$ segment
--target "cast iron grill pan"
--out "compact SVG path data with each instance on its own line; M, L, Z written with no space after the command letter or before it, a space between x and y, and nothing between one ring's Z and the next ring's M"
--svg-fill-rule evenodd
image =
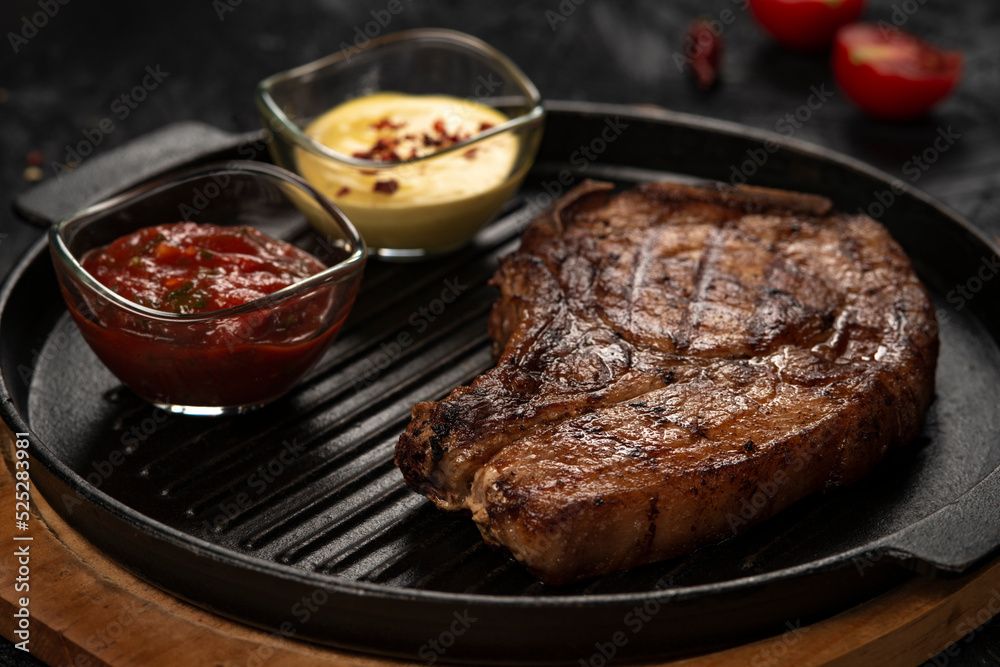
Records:
M469 517L446 515L406 487L392 463L393 447L416 401L437 399L492 366L485 319L497 292L486 285L499 257L516 249L520 232L559 188L560 172L614 180L623 187L654 178L728 178L729 166L767 137L782 145L750 182L825 194L844 211L867 205L872 192L889 186L887 177L841 156L737 126L679 115L602 106L552 105L540 158L520 196L468 248L435 262L406 265L370 263L350 321L320 365L285 399L256 413L232 419L189 418L158 412L122 387L91 353L64 311L44 245L39 244L13 273L0 300L3 415L12 430L32 432L34 483L74 527L137 574L194 603L272 630L291 627L297 636L352 649L429 660L500 663L522 660L577 663L621 630L629 640L616 654L632 658L677 655L739 642L829 614L893 585L916 571L961 573L989 555L1000 541L1000 411L999 284L989 283L959 312L943 298L956 284L964 284L996 249L964 222L916 192L901 196L881 219L904 246L933 295L942 320L937 394L917 443L894 454L860 484L805 501L746 533L680 558L567 586L546 588L503 552L486 548ZM629 125L582 174L573 153L617 116ZM277 232L309 251L319 240L299 222ZM463 630L442 654L429 643L458 628ZM85 177L91 192L100 179L93 172ZM185 145L185 132L178 131L171 143ZM62 201L74 202L71 181ZM201 157L192 143L190 161Z

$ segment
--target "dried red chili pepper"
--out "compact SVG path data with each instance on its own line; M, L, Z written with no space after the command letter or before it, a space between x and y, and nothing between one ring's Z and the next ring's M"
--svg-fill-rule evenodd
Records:
M382 181L376 181L373 187L373 191L391 195L399 189L399 182L393 179Z
M712 25L708 20L700 18L694 20L689 26L684 42L685 52L688 71L693 77L698 88L703 91L708 91L715 85L718 79L722 62L723 41L721 35L712 29Z
M372 124L373 128L378 130L389 129L398 129L404 127L406 124L404 120L398 123L393 123L387 116Z

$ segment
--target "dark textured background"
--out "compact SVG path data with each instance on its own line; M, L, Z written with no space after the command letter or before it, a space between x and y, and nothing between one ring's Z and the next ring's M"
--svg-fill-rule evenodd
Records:
M833 84L826 54L804 56L786 53L769 42L736 0L661 2L585 0L566 17L553 28L545 12L559 12L559 2L454 3L401 0L404 9L381 32L430 26L454 28L479 36L509 55L531 77L546 98L657 105L770 130L807 100L814 85L836 93L795 132L795 137L850 154L932 194L993 235L1000 235L1000 7L995 1L871 0L865 16L872 20L906 17L905 28L945 46L965 51L966 73L958 92L926 119L901 125L871 121L854 109ZM45 178L53 177L53 163L66 163L67 147L77 145L107 117L115 127L96 145L96 154L176 120L197 119L233 131L253 129L258 125L251 94L257 81L269 74L329 53L355 41L355 28L373 20L370 12L384 10L389 0L284 2L229 0L161 3L153 8L134 3L69 1L15 52L8 33L22 33L24 17L41 11L39 2L57 4L57 0L3 0L0 4L0 157L0 181L6 201L31 185L24 180L27 153L41 151ZM722 84L709 94L698 93L673 63L689 21L697 15L718 18L728 8L736 18L722 33L726 43ZM958 656L936 656L931 665L1000 665L1000 633L995 623L956 646ZM43 231L22 223L0 206L0 278ZM939 131L949 129L961 138L915 181L902 169L911 156L931 146ZM120 96L142 82L147 65L170 75L123 119ZM18 664L9 644L0 644L0 664Z

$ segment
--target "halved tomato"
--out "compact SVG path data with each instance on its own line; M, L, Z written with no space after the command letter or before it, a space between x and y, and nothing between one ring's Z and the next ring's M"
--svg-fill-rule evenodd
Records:
M910 119L922 115L950 93L961 78L963 59L961 52L942 50L900 30L874 24L854 24L841 28L836 34L832 59L835 79L847 96L865 111L874 116L892 120Z
M782 45L793 50L806 51L822 50L830 44L838 28L857 19L863 10L865 0L750 0L750 8L761 26Z

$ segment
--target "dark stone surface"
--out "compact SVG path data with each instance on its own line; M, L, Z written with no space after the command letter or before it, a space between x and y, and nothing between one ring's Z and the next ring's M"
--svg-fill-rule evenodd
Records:
M834 85L826 55L789 55L768 42L737 0L585 2L553 27L549 20L561 5L555 0L537 3L426 3L401 0L403 8L379 33L426 26L455 28L477 35L511 56L531 77L546 98L657 105L776 131L847 153L885 171L947 203L990 234L1000 235L1000 48L1000 4L984 0L965 3L870 1L866 18L892 20L895 6L916 6L903 27L946 46L964 50L967 70L959 91L927 118L901 125L872 121L854 109ZM34 33L24 25L41 11L39 0L5 0L0 6L0 147L0 183L5 201L30 186L23 178L28 151L42 151L44 176L51 180L71 149L83 153L92 142L94 155L176 120L195 119L235 132L258 126L252 95L256 81L269 74L351 45L389 0L241 3L220 14L236 0L161 3L149 7L127 2L67 2ZM687 23L697 15L733 20L722 32L726 43L722 85L709 94L699 93L674 65ZM994 622L946 654L928 658L931 665L1000 665L1000 630ZM43 231L16 220L6 206L0 208L0 278ZM931 147L940 130L961 135L925 172L906 168L907 161ZM123 98L147 76L147 67L168 74L131 109ZM815 89L834 93L818 110L801 109ZM0 646L0 664L20 665L15 652L7 645ZM797 112L809 118L796 128L785 117Z

